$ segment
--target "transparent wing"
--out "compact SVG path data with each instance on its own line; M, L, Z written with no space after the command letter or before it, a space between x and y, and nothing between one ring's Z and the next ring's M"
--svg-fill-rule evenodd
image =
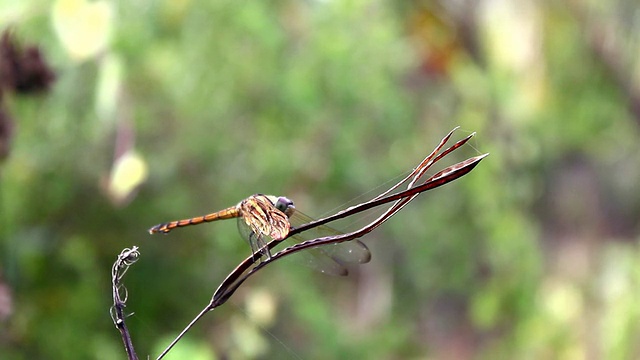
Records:
M324 245L324 246L303 251L302 254L307 253L308 262L310 266L316 268L322 272L337 275L346 275L347 272L343 265L350 264L361 264L369 262L371 258L371 253L365 244L358 240L354 240L346 242ZM342 233L328 226L324 225L306 231L291 238L287 241L296 243L322 237L330 237L343 234ZM296 209L289 220L293 227L299 226L313 221L312 218L297 210ZM339 273L326 271L330 263L337 269L339 268L344 269Z
M326 245L316 248L336 261L342 264L362 264L371 261L371 254L367 246L359 240L353 240L345 242ZM328 237L342 235L343 233L328 226L322 225L306 231L293 237L304 240L308 240L321 237ZM308 223L314 220L300 211L296 210L289 219L292 226L295 227Z
M345 276L348 272L344 265L349 264L361 264L370 261L371 255L369 250L365 244L357 240L352 241L326 245L316 248L312 248L304 251L299 255L292 257L292 261L301 262L305 265L328 275ZM240 234L249 244L253 254L257 254L258 252L271 238L265 234L257 233L248 225L244 216L238 218L237 223ZM328 226L324 225L306 231L302 233L287 239L282 246L286 247L301 242L317 238L341 235L342 233ZM301 226L314 220L296 209L289 219L291 226Z
M344 276L348 274L347 268L335 261L326 253L319 249L310 249L302 252L298 255L292 256L290 260L314 269L322 273L335 276ZM260 246L272 239L264 234L261 238L255 233L243 218L238 218L237 225L242 238L248 242L254 255L258 254ZM305 240L301 237L297 236L285 240L281 246L289 246Z
M320 248L312 248L301 252L298 254L291 257L291 261L300 263L315 270L328 275L337 276L344 276L348 275L348 271L346 267L336 261ZM303 241L299 236L294 236L284 241L284 246L287 247L296 243Z
M263 242L261 238L260 239L260 234L256 234L246 222L243 217L238 217L237 224L238 230L241 236L250 246L253 255L255 256L258 252Z

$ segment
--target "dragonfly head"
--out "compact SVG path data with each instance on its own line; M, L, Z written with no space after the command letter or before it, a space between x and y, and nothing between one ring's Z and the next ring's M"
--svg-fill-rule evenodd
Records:
M295 208L293 201L283 196L281 196L274 199L275 201L271 200L274 202L274 206L279 210L289 217L294 214Z

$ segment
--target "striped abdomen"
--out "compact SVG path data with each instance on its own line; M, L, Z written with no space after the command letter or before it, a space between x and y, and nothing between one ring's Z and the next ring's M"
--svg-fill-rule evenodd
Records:
M237 205L217 212L205 215L182 220L168 222L156 225L149 229L149 234L160 233L167 233L173 229L178 227L182 227L191 225L195 225L206 222L240 217L240 210Z

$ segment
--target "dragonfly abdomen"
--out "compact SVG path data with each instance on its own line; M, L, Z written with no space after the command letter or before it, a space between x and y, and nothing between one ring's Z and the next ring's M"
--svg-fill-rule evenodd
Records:
M240 212L239 207L235 206L216 212L205 215L182 220L173 221L156 225L149 229L149 234L160 233L167 233L176 228L181 227L192 225L196 225L201 223L240 217Z

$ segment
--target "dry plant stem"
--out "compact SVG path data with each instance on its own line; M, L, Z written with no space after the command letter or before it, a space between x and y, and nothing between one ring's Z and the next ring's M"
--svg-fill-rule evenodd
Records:
M265 259L256 264L253 258L247 258L229 275L215 293L209 306L210 310L223 304L247 278L268 264L282 257L307 249L340 242L349 241L360 237L372 231L398 212L420 193L443 185L456 179L470 172L488 153L461 162L438 173L432 177L423 184L369 203L362 204L361 211L393 201L398 201L391 208L374 221L356 231L336 236L319 238L300 243L284 249L272 255L270 259ZM267 246L275 245L272 240Z
M414 178L409 185L413 185L435 162L441 159L446 155L465 144L474 135L472 134L456 143L436 157L438 153L452 134L455 129L445 137L429 156L428 156L413 170L411 174L392 187L381 195L367 202L348 208L328 217L311 222L297 228L291 229L289 236L292 236L318 226L367 210L384 204L401 198L397 197L392 199L383 196L396 189L412 177ZM432 188L427 187L422 190L414 192L416 195L421 192L428 190ZM425 184L435 178L437 174L426 180ZM395 195L391 195L391 197L401 195L399 193ZM448 182L456 179L455 178L447 181ZM447 168L451 168L457 165ZM465 174L461 174L459 177Z
M130 266L138 260L139 256L138 248L135 246L130 249L128 247L121 252L112 267L112 290L113 304L111 310L111 315L115 326L120 332L127 354L129 360L137 360L138 358L135 351L130 334L126 325L124 309L126 307L127 295L126 289L121 281Z
M130 334L127 327L126 327L124 311L125 305L122 303L115 303L113 308L115 309L114 313L117 320L114 324L119 331L129 360L137 360L138 358L134 348Z
M388 210L372 222L356 231L336 236L323 237L306 241L281 250L270 257L259 261L252 256L248 257L235 268L220 285L212 297L211 301L185 328L163 352L158 358L158 360L162 358L182 337L196 322L208 312L225 303L241 284L252 275L270 263L282 257L307 249L329 244L353 240L362 236L372 231L398 212L418 195L423 192L441 186L467 174L488 154L473 157L446 168L425 180L422 185L414 186L432 165L448 154L465 144L474 134L467 136L439 154L441 150L457 128L455 128L443 138L439 144L408 176L380 195L369 201L346 209L328 217L314 221L292 229L286 238L335 220L343 218L391 202L395 202ZM392 195L388 195L410 179L412 179L407 186L407 190ZM270 250L284 240L271 241L265 246Z
M396 189L411 178L413 177L412 181L407 188L409 188L423 175L436 160L433 160L438 153L441 148L446 144L452 135L459 127L455 127L443 138L435 149L424 159L421 162L413 171L402 180L383 193L374 198L372 201L382 198ZM474 136L475 133L470 135L466 139L461 140L452 147L449 152L467 142L470 138ZM443 153L446 155L448 152Z

